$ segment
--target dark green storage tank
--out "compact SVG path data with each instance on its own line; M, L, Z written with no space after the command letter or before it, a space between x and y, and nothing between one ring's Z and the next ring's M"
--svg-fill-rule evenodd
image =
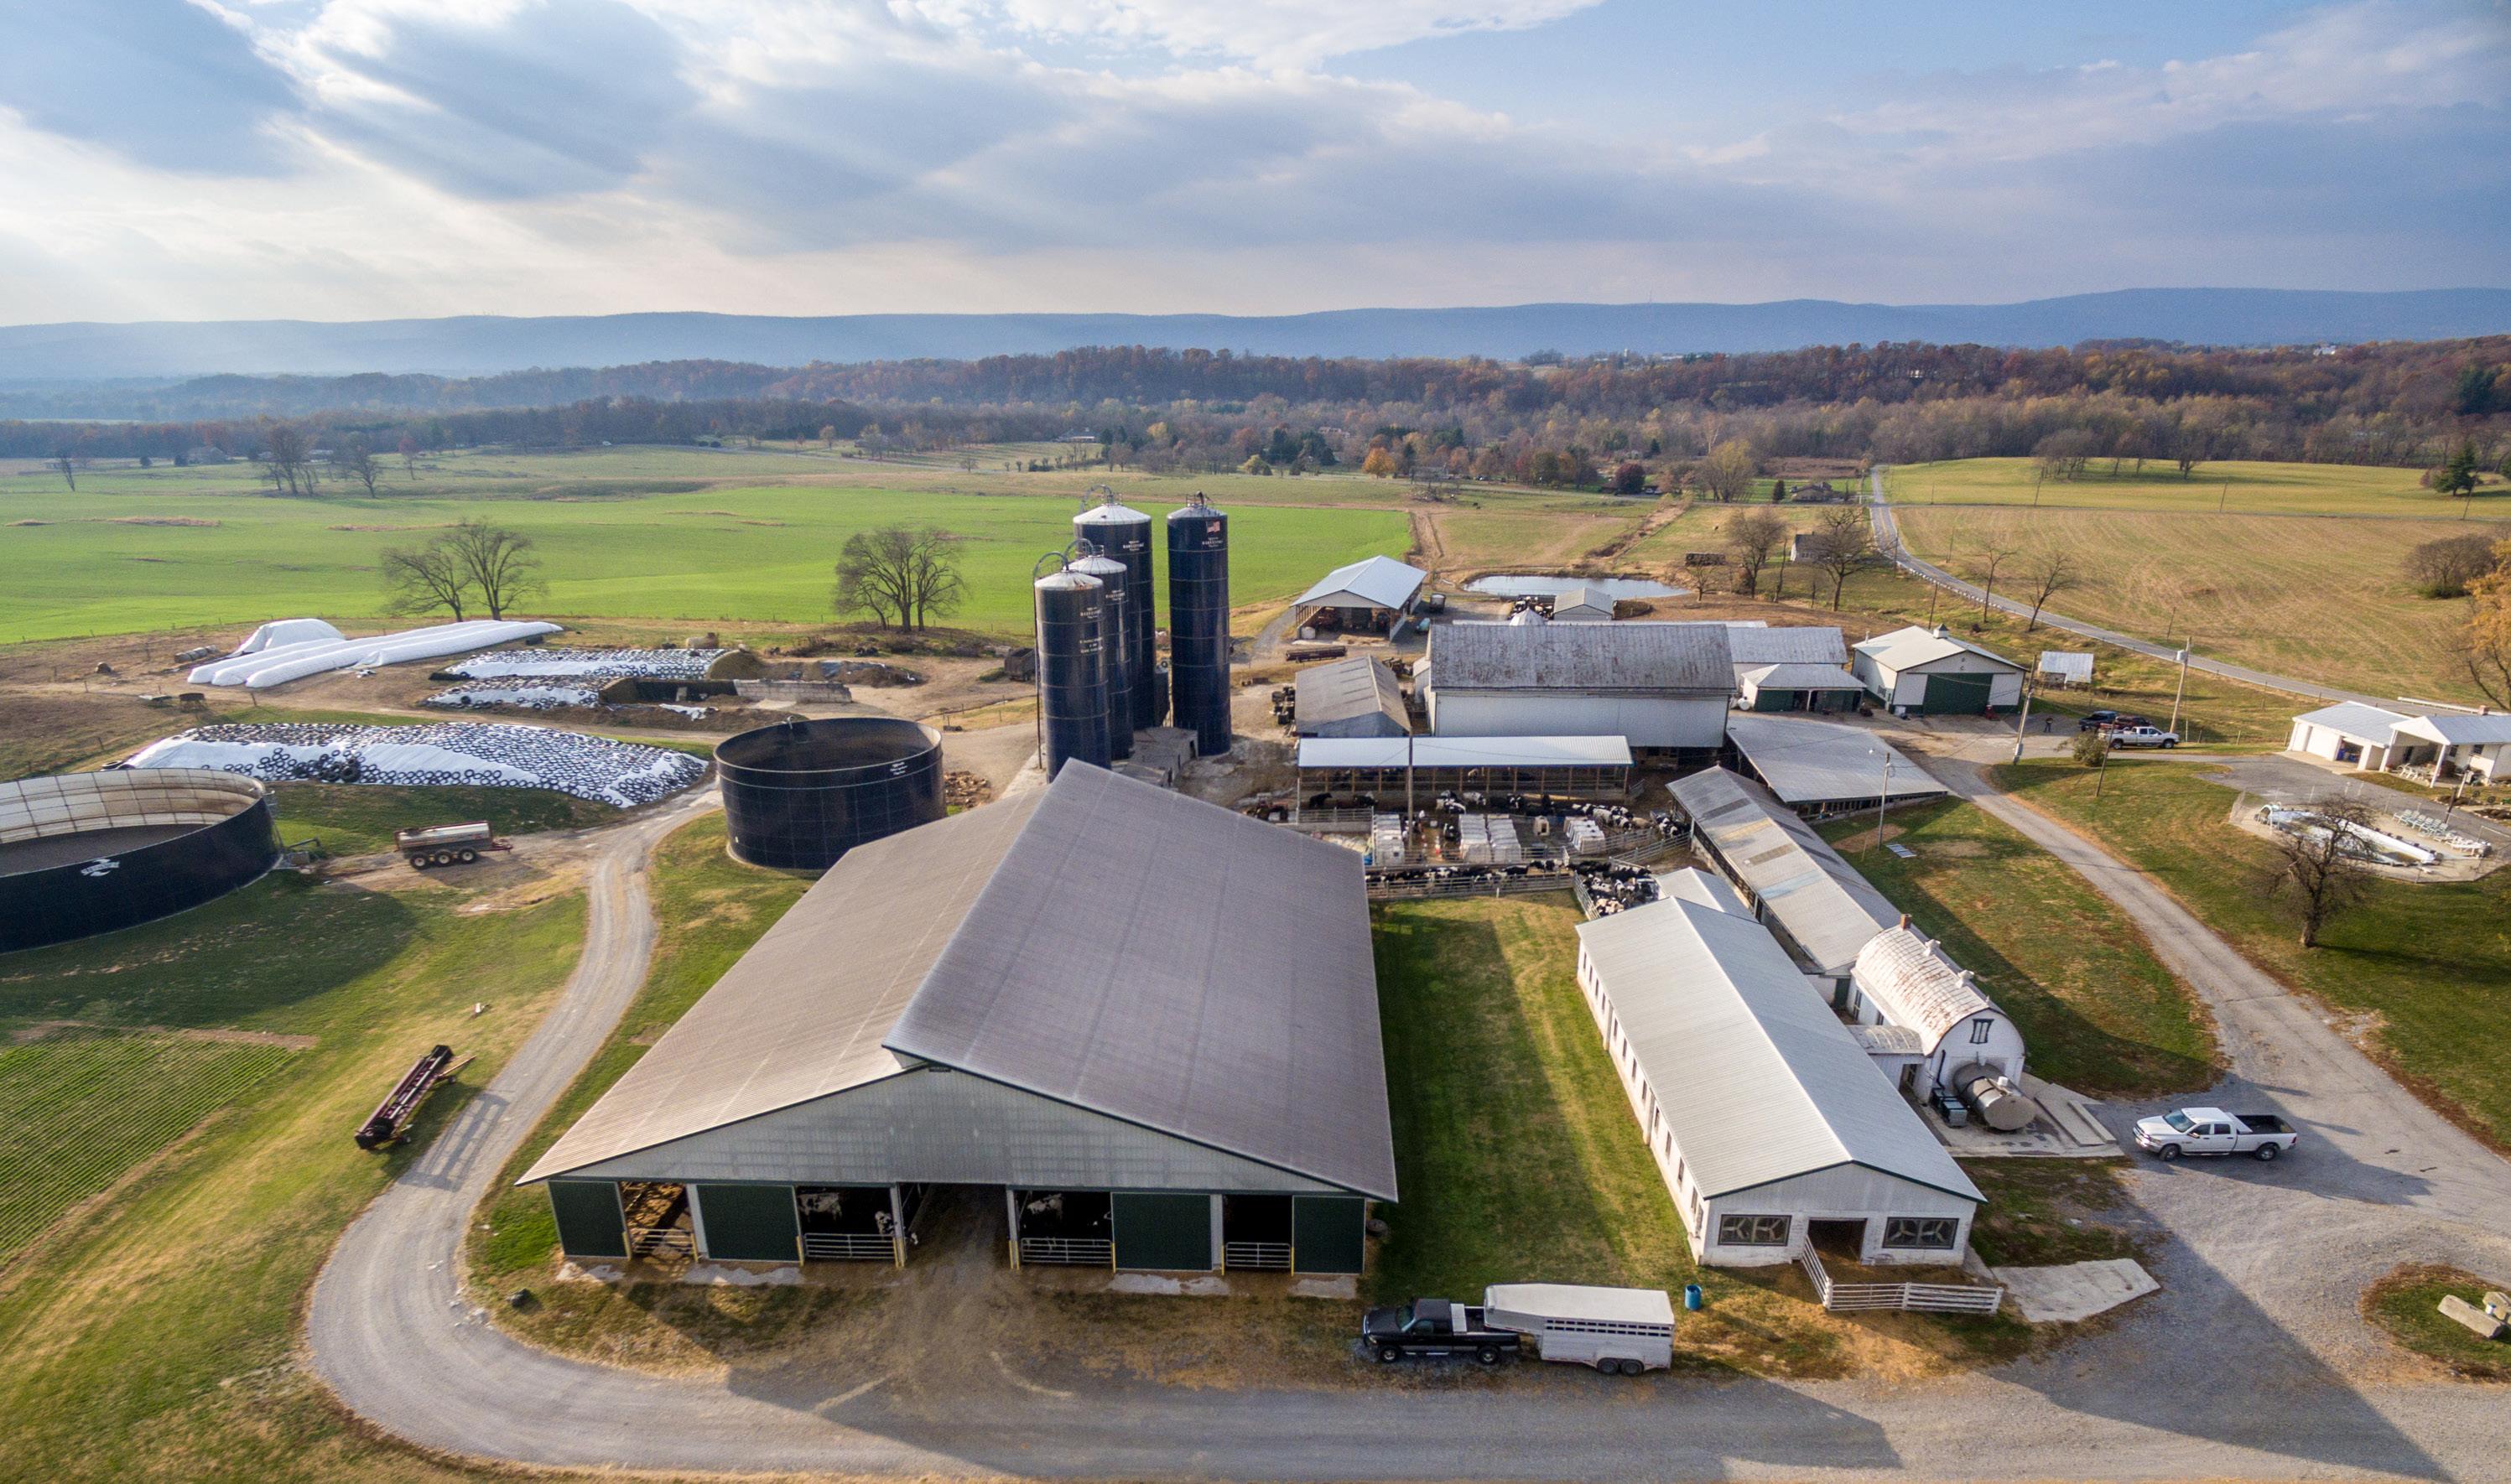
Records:
M704 1227L708 1256L723 1260L792 1262L799 1260L797 1213L792 1186L704 1184L692 1188Z
M1365 1267L1366 1200L1358 1197L1295 1197L1294 1211L1294 1269L1302 1274L1360 1274Z
M623 1214L616 1185L610 1181L554 1180L546 1182L563 1250L568 1256L624 1259L628 1254Z
M1116 1266L1123 1269L1208 1272L1216 1268L1212 1237L1211 1197L1201 1194L1117 1193L1112 1196L1112 1224Z

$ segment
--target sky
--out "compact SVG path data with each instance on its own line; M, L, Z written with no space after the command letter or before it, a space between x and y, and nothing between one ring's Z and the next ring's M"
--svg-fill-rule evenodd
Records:
M1989 302L2147 285L2383 289L2511 285L2511 0L0 0L0 323L708 311L776 314L1056 311L1265 312L1570 300Z

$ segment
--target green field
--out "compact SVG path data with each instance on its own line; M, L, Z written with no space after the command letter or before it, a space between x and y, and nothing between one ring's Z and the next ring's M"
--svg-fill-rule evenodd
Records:
M1891 841L1914 853L1907 859L1875 846L1873 818L1833 824L1823 831L1874 885L1948 951L2014 1019L2031 1049L2030 1071L2092 1097L2151 1097L2205 1088L2216 1079L2217 1047L2202 1013L2121 912L2071 870L1977 807L1950 800L1894 813Z
M2362 1301L2365 1315L2403 1348L2436 1361L2461 1379L2484 1382L2511 1382L2511 1344L2482 1340L2463 1326L2439 1313L2438 1304L2446 1294L2482 1309L2485 1293L2503 1291L2505 1282L2444 1267L2414 1265L2399 1270L2372 1286Z
M380 552L462 518L486 517L530 535L543 554L551 591L535 610L562 616L811 623L831 618L831 564L849 533L893 523L933 524L959 534L969 599L953 622L974 628L1020 631L1029 625L1028 576L1039 555L1066 543L1078 486L1040 482L1037 493L971 493L837 483L679 487L672 492L613 492L584 455L514 456L514 478L445 480L444 491L294 500L255 495L233 468L87 477L78 493L21 475L0 484L0 641L251 624L304 613L345 622L378 624L387 600L376 571ZM1402 554L1410 541L1406 517L1398 511L1248 505L1232 509L1233 600L1246 604L1287 599L1332 567L1371 554ZM835 477L827 461L783 455L703 455L682 451L673 461L780 459ZM1159 500L1137 496L1155 517L1182 503L1192 486L1169 479ZM883 467L857 464L848 478Z
M1997 769L2002 787L2099 842L2148 873L2266 971L2342 1010L2371 1017L2370 1049L2403 1082L2497 1149L2511 1149L2511 871L2471 883L2375 882L2365 907L2329 925L2318 949L2301 950L2294 925L2259 890L2273 849L2228 823L2236 792L2202 780L2200 768L2152 762L2113 767L2098 800L2092 771L2054 761Z
M391 851L395 830L486 820L499 837L550 830L590 828L619 818L620 809L551 790L485 787L464 785L414 787L364 784L281 783L273 785L278 834L290 846L310 839L331 856L345 856Z
M2149 460L2140 475L2132 461L2113 476L2106 460L2095 460L2087 474L2073 479L2038 478L2035 461L2028 458L1985 458L1943 463L1895 466L1885 471L1886 492L1895 505L2035 505L2042 509L2072 508L2245 514L2368 514L2438 519L2455 518L2472 503L2422 488L2419 470L2349 465L2229 461L2203 463L2184 480L2167 461ZM2496 480L2472 501L2478 518L2511 519L2511 500Z

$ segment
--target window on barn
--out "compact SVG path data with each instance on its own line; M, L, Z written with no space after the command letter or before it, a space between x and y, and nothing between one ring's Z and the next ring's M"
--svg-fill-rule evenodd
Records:
M1993 1022L1991 1018L1983 1016L1972 1020L1970 1041L1972 1045L1986 1045L1990 1038Z
M1760 1215L1729 1214L1720 1217L1718 1241L1724 1245L1786 1245L1791 1238L1793 1218L1783 1215Z
M1886 1248L1903 1249L1951 1249L1955 1245L1959 1225L1958 1219L1947 1217L1890 1217L1886 1219L1882 1245Z

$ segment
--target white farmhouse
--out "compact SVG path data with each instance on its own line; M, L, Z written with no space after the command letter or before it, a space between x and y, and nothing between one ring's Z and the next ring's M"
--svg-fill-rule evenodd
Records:
M1432 627L1428 640L1431 679L1417 680L1433 733L1448 737L1622 737L1632 749L1710 751L1721 745L1733 681L1724 625L1634 622L1610 624L1548 624L1456 623Z
M2295 716L2288 750L2372 773L2407 768L2429 771L2438 781L2451 781L2463 774L2474 780L2488 782L2511 779L2511 715L2481 708L2474 711L2440 709L2414 714L2349 701Z
M2021 705L2025 667L1981 646L1951 636L1943 625L1931 629L1912 626L1871 638L1854 646L1853 671L1876 699L1893 710L1918 714L1991 714Z

